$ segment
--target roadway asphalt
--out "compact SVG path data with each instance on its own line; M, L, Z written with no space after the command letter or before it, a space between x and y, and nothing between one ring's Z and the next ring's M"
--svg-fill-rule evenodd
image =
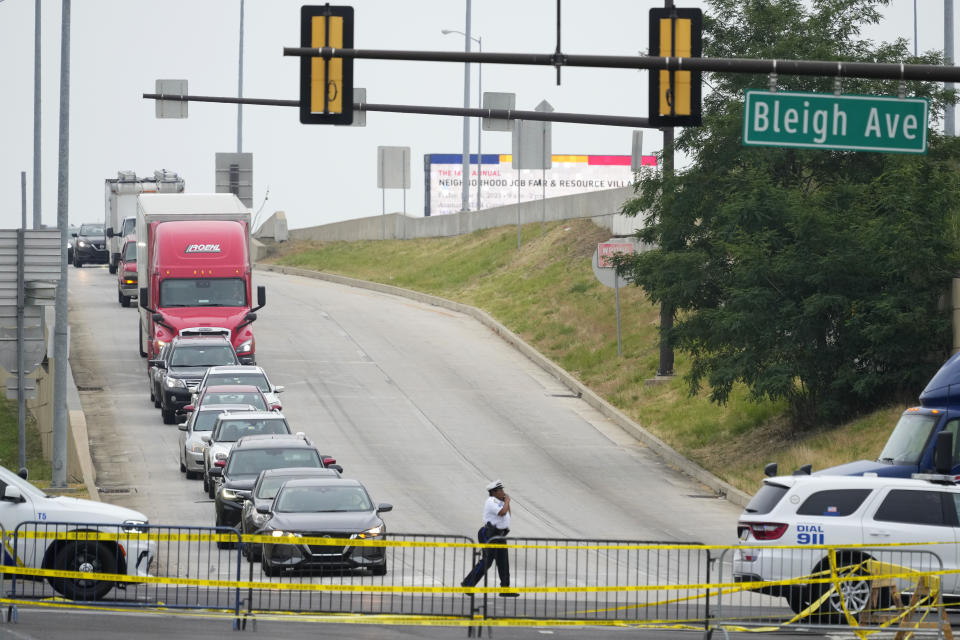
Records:
M255 285L266 285L268 297L255 325L258 363L265 367L275 384L284 385L284 412L295 429L303 431L344 466L346 476L363 480L375 502L391 502L395 509L385 517L390 531L475 535L480 523L485 483L499 477L513 498L513 534L517 536L734 543L739 507L711 496L708 489L668 466L648 450L474 320L457 313L387 295L301 277L255 272ZM71 362L86 416L101 499L144 511L153 523L213 525L213 510L198 481L186 480L179 471L177 426L164 425L148 397L145 362L137 353L137 309L118 305L115 279L103 266L70 270Z

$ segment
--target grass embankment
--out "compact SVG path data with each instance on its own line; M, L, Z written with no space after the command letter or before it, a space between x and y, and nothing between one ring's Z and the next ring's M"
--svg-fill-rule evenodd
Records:
M291 242L281 246L268 262L344 275L429 293L482 308L634 420L692 460L748 493L754 493L762 478L764 463L777 460L783 473L810 462L818 469L858 459L876 457L903 407L891 407L841 427L822 432L793 434L784 417L785 404L750 401L743 387L736 391L727 405L718 408L702 394L691 398L682 377L690 367L684 353L676 353L676 377L664 384L648 384L658 366L658 310L636 286L620 291L623 357L617 358L615 291L600 284L591 271L591 256L598 242L606 241L610 233L585 220L548 224L546 236L541 238L539 224L523 227L523 246L518 252L515 226L480 231L461 237L390 241L369 241L316 244Z
M19 468L18 437L18 413L16 401L7 400L4 396L0 396L0 464L10 470L16 472ZM26 464L29 474L29 479L39 486L48 486L51 478L51 467L49 462L44 459L40 436L36 428L36 421L28 410L26 417Z

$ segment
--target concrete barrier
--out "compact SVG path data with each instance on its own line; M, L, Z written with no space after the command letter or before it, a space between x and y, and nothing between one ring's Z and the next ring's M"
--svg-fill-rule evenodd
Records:
M518 206L514 204L475 211L428 217L413 217L400 213L366 217L288 231L291 240L326 242L395 239L404 239L457 236L479 230L516 224L518 219ZM642 223L642 218L627 217L618 213L624 202L633 197L633 187L620 188L565 196L521 203L519 207L520 224L525 224L583 218L592 218L597 225L611 230L612 235L631 235ZM269 239L265 233L262 239Z
M572 391L580 396L585 402L649 447L670 465L707 486L734 504L745 506L749 501L751 496L724 481L685 457L610 404L589 388L485 312L475 307L438 297L389 285L304 269L277 265L256 264L256 269L317 279L398 296L465 314L479 321Z

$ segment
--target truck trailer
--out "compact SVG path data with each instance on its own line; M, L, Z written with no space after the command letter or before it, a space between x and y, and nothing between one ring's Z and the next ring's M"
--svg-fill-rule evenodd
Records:
M137 207L137 196L142 193L183 193L185 186L184 180L174 172L165 170L154 171L153 176L138 178L134 171L118 171L117 178L109 178L105 180L105 225L109 272L116 273L124 237L134 233Z
M230 340L242 364L255 364L255 343L251 325L256 319L256 311L265 305L265 286L257 287L257 307L252 306L252 270L250 248L250 212L234 194L142 194L138 196L136 225L140 323L138 348L141 356L155 358L161 347L178 335L224 335Z

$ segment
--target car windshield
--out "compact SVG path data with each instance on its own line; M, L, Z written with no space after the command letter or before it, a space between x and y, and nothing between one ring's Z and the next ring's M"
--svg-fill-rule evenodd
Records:
M275 500L274 510L278 512L302 513L307 512L347 512L370 511L374 509L366 492L362 487L354 486L308 486L284 487Z
M125 236L135 232L136 224L136 218L125 218L122 222L121 235Z
M78 235L85 236L105 236L104 225L100 224L83 224L81 227Z
M221 414L217 411L201 411L196 414L195 421L193 427L193 431L212 431L216 423L217 417Z
M256 497L262 499L267 499L272 500L276 495L283 483L298 476L289 476L273 475L264 478L261 483L256 493Z
M233 419L221 421L220 426L214 438L217 442L235 442L242 437L252 435L277 434L289 434L290 430L285 420L281 418L273 418L269 419Z
M314 449L300 447L293 449L278 448L262 449L234 450L229 455L227 466L223 472L227 475L256 475L266 469L299 467L322 468L322 463L318 453Z
M235 352L229 344L219 345L189 346L181 345L175 348L170 357L169 367L207 367L231 364L235 364L237 360Z
M879 460L896 464L918 464L933 430L940 416L911 413L905 414L901 417L880 454Z
M246 404L252 406L257 409L263 411L267 411L267 406L261 393L252 391L248 392L227 392L207 392L203 394L201 401L201 405L205 406L209 405L230 404Z
M137 247L135 242L130 242L125 246L124 255L124 261L129 263L132 262L136 262L137 254Z
M37 488L30 482L21 478L17 475L4 467L0 467L0 482L4 485L13 485L19 487L22 493L30 496L34 498L40 498L49 497L44 492Z
M198 279L176 278L168 278L161 281L160 286L159 308L178 307L196 307L200 306L221 307L246 307L246 290L244 281L239 278L202 278Z
M207 375L205 386L224 385L248 385L257 386L262 392L270 392L271 388L264 374L262 373L252 372L254 373L219 373Z

